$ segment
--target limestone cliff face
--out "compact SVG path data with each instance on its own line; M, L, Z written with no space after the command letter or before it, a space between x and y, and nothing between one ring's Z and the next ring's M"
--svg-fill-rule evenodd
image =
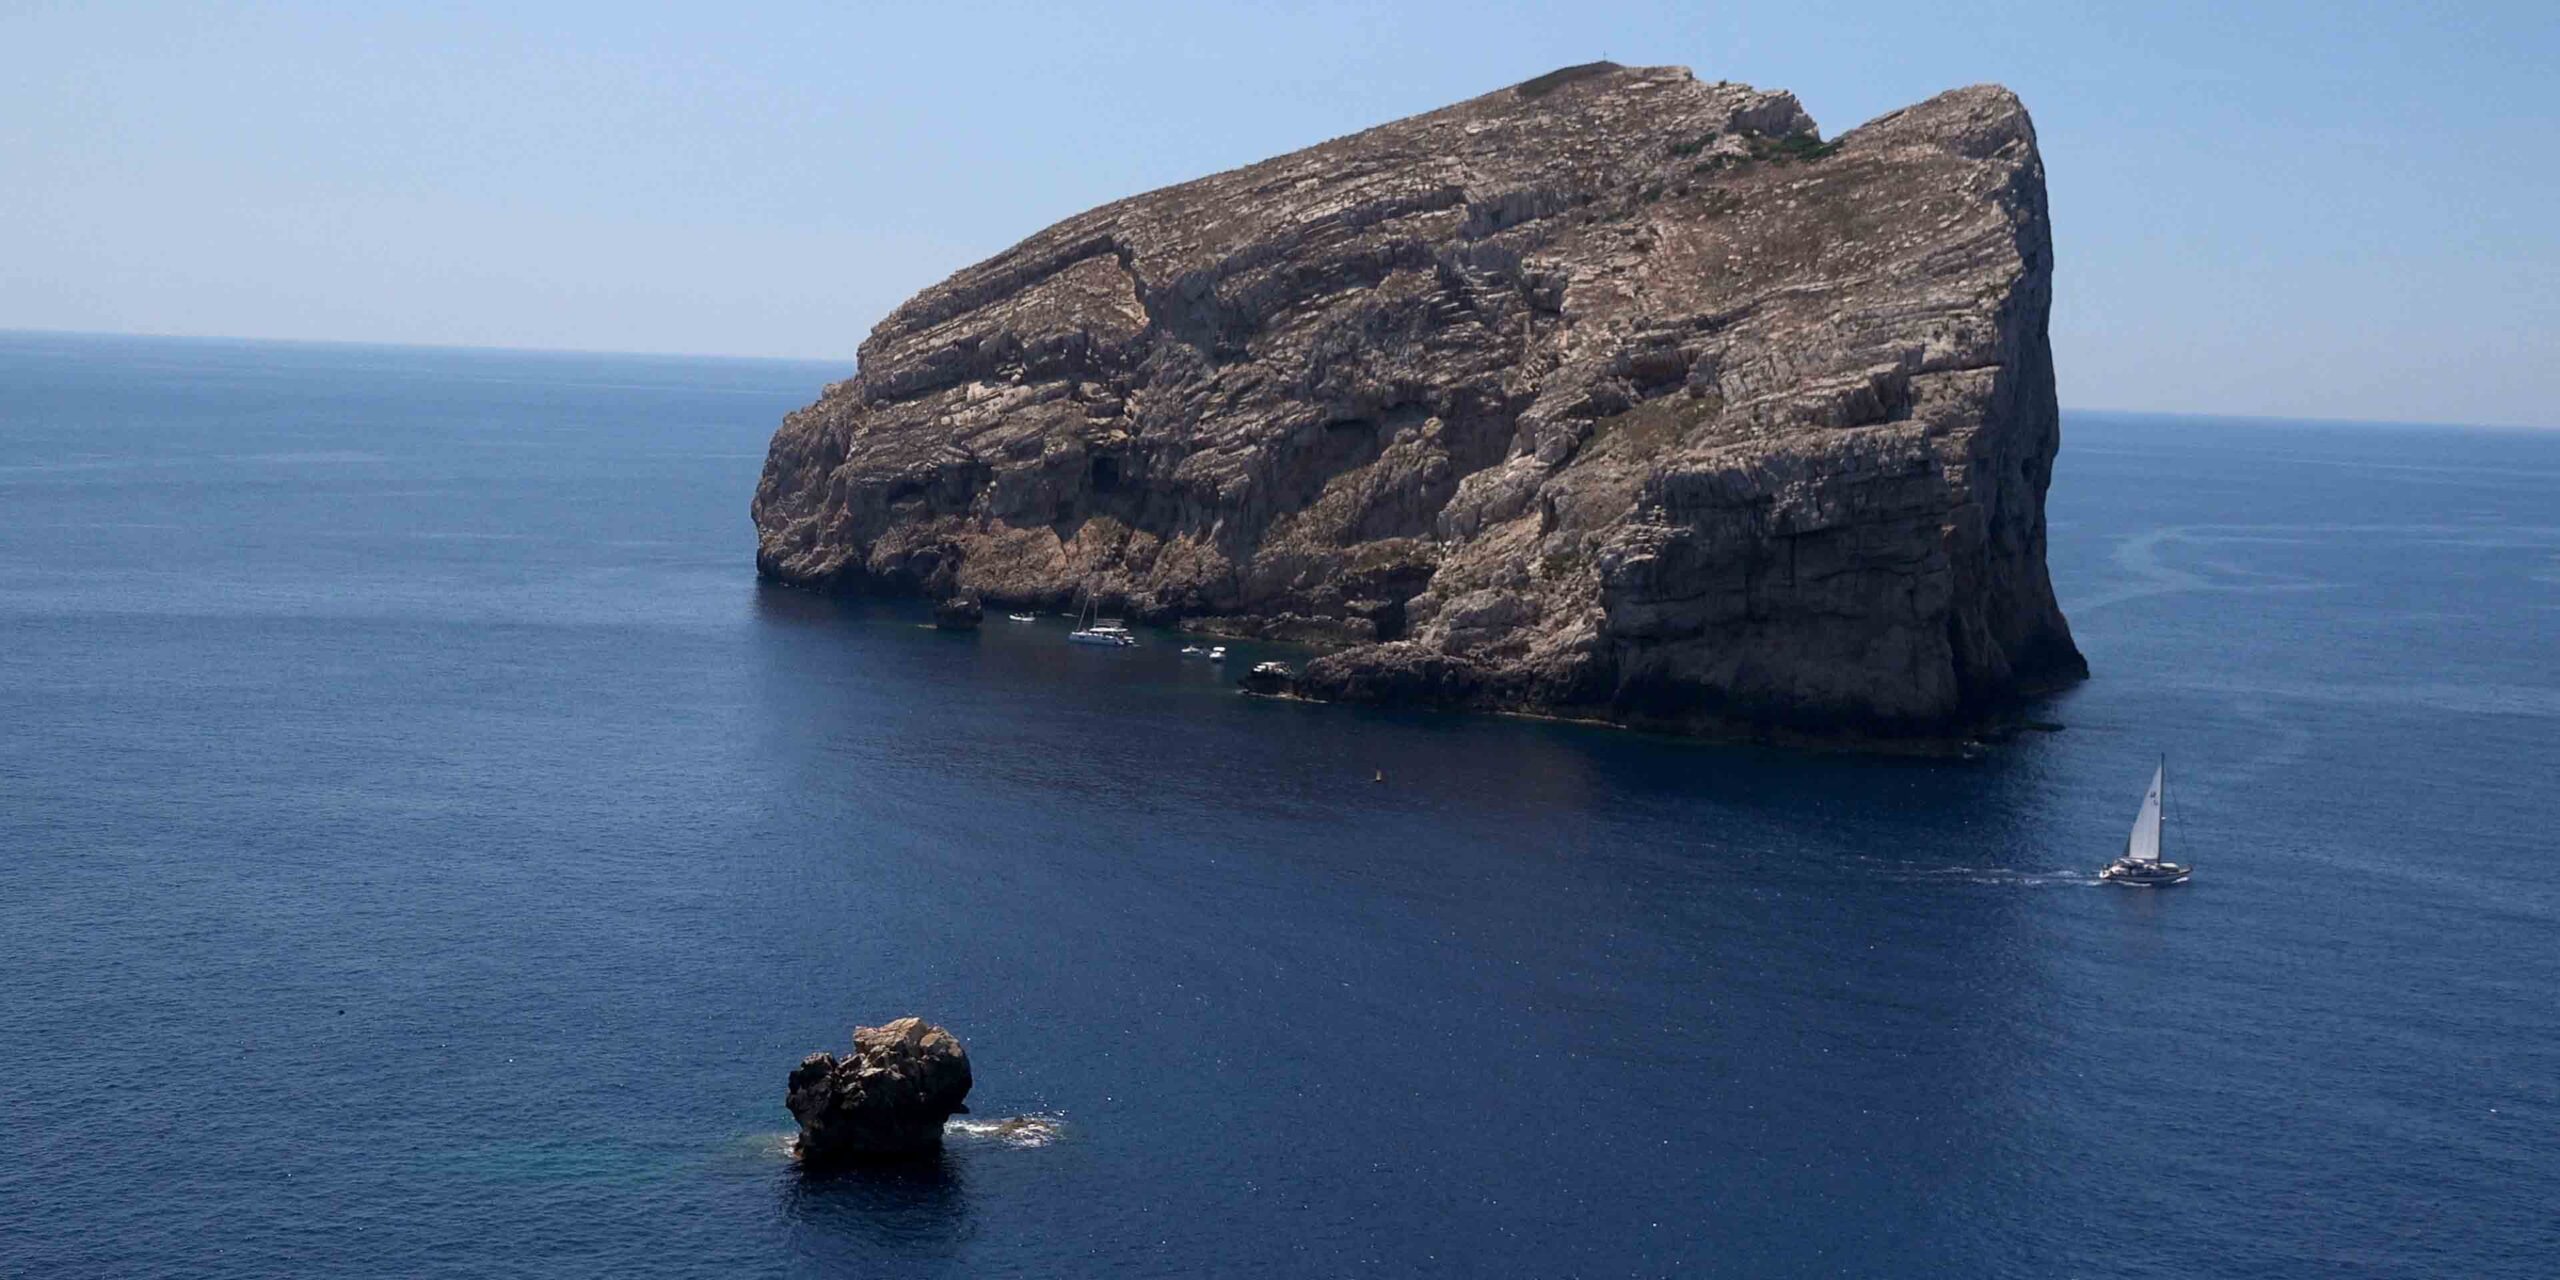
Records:
M766 576L836 589L980 593L988 602L1062 606L1088 588L1150 621L1340 645L1305 673L1315 696L1529 710L1686 728L1929 735L1963 727L2021 687L2085 671L2049 588L2043 503L2059 437L2047 328L2052 266L2042 166L2026 110L1999 87L1958 89L1823 143L1792 95L1698 81L1683 69L1580 67L1262 163L1112 204L1065 221L911 299L861 345L859 374L784 420L753 506Z

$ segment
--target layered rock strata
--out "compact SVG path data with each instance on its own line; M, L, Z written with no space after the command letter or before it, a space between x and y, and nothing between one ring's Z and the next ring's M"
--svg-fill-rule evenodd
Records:
M782 423L754 500L761 573L790 583L1062 609L1086 591L1144 621L1331 646L1298 684L1310 696L1539 712L1683 729L1879 737L1962 732L2023 690L2086 672L2047 580L2044 500L2059 437L2047 323L2053 270L2042 165L2027 111L2003 88L1958 89L1825 141L1791 94L1697 80L1685 70L1595 64L1075 216L909 300L862 343L858 373Z

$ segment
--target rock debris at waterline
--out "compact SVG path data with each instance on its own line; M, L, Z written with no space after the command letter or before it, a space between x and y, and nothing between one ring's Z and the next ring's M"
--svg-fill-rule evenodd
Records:
M969 597L955 597L936 602L932 615L933 627L943 630L976 630L983 620L983 610L979 601Z
M840 1058L825 1051L809 1055L789 1074L786 1105L800 1127L793 1149L803 1164L813 1167L921 1155L941 1150L945 1122L962 1113L974 1079L965 1049L948 1031L911 1016L876 1027L856 1027L852 1053Z
M777 430L754 503L760 572L785 582L1063 610L1088 591L1148 622L1336 646L1297 680L1306 697L1525 711L1671 729L1932 737L1967 731L2020 693L2086 672L2047 580L2044 500L2059 440L2047 323L2053 266L2041 159L2027 111L2003 88L1957 89L1825 141L1791 94L1696 80L1687 70L1594 64L1073 217L907 301L871 333L858 369Z

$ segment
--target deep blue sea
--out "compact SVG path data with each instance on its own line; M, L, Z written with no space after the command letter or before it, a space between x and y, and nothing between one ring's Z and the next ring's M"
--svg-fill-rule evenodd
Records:
M1162 637L1126 653L1066 646L1062 620L943 635L906 604L838 602L756 583L747 505L770 429L845 367L800 364L0 334L0 1274L34 1276L1560 1275L2545 1277L2560 1273L2560 434L2070 414L2051 507L2054 577L2095 676L2044 712L2067 726L1966 763L1838 757L1698 744L1588 727L1255 702ZM952 1027L976 1063L975 1115L938 1165L812 1180L785 1158L784 1074L851 1027L916 1012ZM2170 764L2170 844L2196 881L2155 892L2097 886L2161 753Z

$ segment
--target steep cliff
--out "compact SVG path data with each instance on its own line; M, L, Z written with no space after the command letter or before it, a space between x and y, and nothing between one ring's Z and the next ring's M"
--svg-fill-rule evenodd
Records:
M2059 436L2047 326L2052 266L2041 160L2026 110L1996 86L1953 91L1824 142L1792 95L1697 81L1686 70L1592 65L1076 216L914 297L861 345L859 374L787 418L775 437L753 508L766 576L834 589L980 593L988 602L1061 606L1088 588L1146 620L1341 646L1305 673L1315 696L1528 710L1671 727L1891 735L1958 731L2023 687L2085 671L2047 581L2043 502Z

